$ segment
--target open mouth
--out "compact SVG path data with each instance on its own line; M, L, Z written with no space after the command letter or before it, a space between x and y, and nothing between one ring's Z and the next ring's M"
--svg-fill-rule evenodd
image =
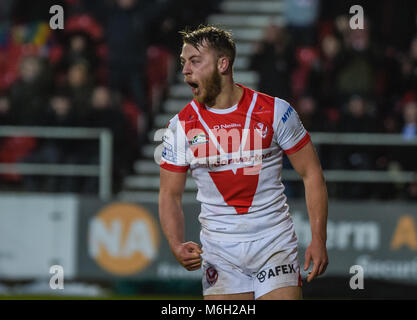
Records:
M187 83L191 88L194 95L196 95L198 92L197 93L199 86L196 82L195 84L195 82L187 81Z
M193 88L196 88L194 89L198 88L198 84L194 82L187 82L187 84Z

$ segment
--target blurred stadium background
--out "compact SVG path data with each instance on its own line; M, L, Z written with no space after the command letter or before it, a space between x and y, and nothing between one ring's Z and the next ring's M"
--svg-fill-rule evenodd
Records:
M319 298L352 299L392 298L417 299L417 3L413 0L350 1L312 0L223 0L202 1L180 0L0 0L0 297L159 298L201 298L200 271L190 272L181 269L169 251L158 222L157 200L159 185L158 155L162 128L191 99L191 91L183 84L178 58L182 42L177 31L204 23L222 26L232 32L237 44L235 79L245 85L287 100L294 106L317 147L328 184L329 198L328 246L330 263L327 273L310 284L304 284L304 297L311 299ZM300 243L300 260L309 241L310 234L301 181L292 171L287 160L284 172L285 184ZM196 185L189 179L184 197L187 239L198 241L199 227L197 219L199 208L195 198ZM365 16L364 29L354 30L349 27L351 5L362 5ZM49 26L51 5L61 5L64 9L64 29L52 30ZM364 271L364 289L352 290L349 285L352 265L360 265ZM64 289L52 289L49 283L58 284L50 270L52 265L61 265L64 271Z

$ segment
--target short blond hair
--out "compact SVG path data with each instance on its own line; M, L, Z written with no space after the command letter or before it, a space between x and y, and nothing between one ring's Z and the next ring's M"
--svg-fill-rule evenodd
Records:
M204 41L206 42L209 47L213 49L221 56L225 56L229 58L230 64L232 67L234 62L236 54L236 48L231 32L223 30L217 27L209 25L200 25L197 29L193 30L185 29L187 30L180 31L184 43L190 44L198 50L202 46Z

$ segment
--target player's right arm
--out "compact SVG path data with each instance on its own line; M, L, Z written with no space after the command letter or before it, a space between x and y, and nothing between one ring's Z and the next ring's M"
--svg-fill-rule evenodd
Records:
M199 269L201 266L201 256L202 251L199 245L193 242L186 242L184 237L185 231L184 215L182 209L182 195L184 191L186 180L186 172L175 172L160 168L160 182L159 205L159 216L162 229L169 243L170 248L178 262L185 268L190 271Z
M188 141L178 115L171 119L165 132L163 140L163 144L164 148L161 156L159 206L159 216L162 229L169 243L170 248L178 262L189 271L201 268L201 250L199 245L193 242L185 242L185 229L184 216L182 208L182 196L184 191L186 180L186 175L189 168L189 163L187 159Z

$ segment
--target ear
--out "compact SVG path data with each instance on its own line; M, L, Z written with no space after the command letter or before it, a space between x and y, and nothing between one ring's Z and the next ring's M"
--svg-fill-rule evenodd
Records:
M229 58L228 58L225 56L221 56L217 61L217 65L218 71L222 74L226 73L229 69L230 63Z

